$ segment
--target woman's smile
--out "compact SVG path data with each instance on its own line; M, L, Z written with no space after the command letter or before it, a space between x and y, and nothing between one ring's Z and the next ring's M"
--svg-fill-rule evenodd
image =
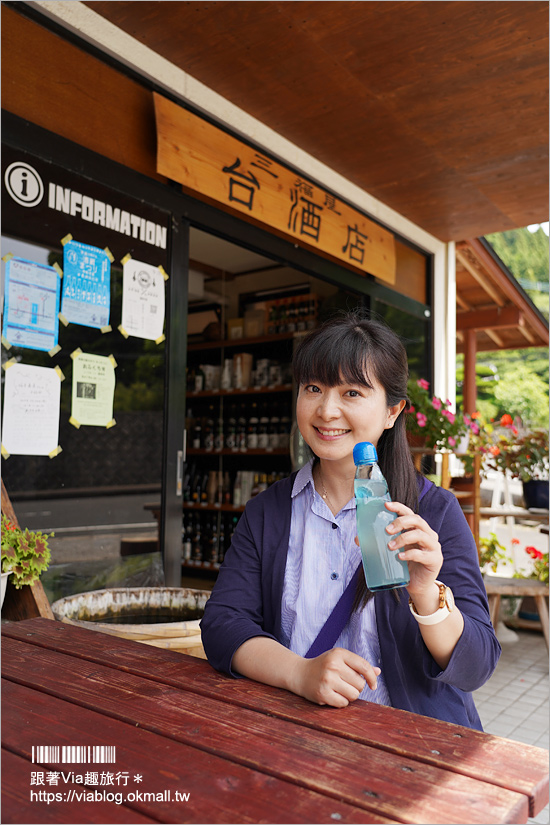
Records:
M331 440L342 436L347 434L352 431L349 429L343 429L329 428L318 426L313 425L313 429L316 430L320 437L325 440Z

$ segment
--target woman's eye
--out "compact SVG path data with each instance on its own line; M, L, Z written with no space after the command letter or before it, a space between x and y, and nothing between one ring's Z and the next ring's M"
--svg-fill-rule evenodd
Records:
M316 393L320 392L320 390L318 386L314 385L306 385L305 387L305 391L309 393Z
M354 390L350 390L347 394L351 397L360 397L360 393L358 391Z

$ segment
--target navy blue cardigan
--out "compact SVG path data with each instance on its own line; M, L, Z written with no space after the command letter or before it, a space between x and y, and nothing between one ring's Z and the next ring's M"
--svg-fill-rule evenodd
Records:
M455 495L434 485L423 497L419 506L419 513L439 535L444 561L439 576L453 591L457 605L464 617L464 629L446 668L442 671L433 659L423 641L418 624L409 611L407 591L402 591L398 602L390 590L377 592L374 599L384 678L393 707L482 730L471 692L484 684L494 671L500 655L500 646L495 636L489 615L486 592L480 572L475 542ZM231 663L234 653L247 639L263 635L281 642L281 603L290 529L292 477L276 483L248 503L238 524L201 622L203 644L209 661L216 669L232 675Z

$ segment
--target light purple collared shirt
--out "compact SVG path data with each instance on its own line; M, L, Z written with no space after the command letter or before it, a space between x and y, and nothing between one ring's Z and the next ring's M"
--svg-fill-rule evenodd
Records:
M293 485L291 525L282 599L281 625L284 644L302 657L306 654L361 561L360 548L355 544L356 528L356 507L354 498L335 516L315 489L311 461L298 472ZM347 649L360 655L373 665L381 667L380 649L373 598L364 609L354 612L334 646ZM382 672L375 692L366 685L358 698L387 705L391 703Z

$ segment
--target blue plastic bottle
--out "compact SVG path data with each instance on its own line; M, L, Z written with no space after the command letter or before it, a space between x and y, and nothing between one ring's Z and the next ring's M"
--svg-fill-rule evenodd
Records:
M387 544L396 534L389 535L385 528L396 518L396 514L387 510L384 505L391 500L386 481L377 463L377 450L371 442L362 442L354 445L353 456L356 469L354 485L356 504L357 531L360 544L367 586L372 591L391 589L406 586L410 580L407 563L398 558L398 550L389 550Z

